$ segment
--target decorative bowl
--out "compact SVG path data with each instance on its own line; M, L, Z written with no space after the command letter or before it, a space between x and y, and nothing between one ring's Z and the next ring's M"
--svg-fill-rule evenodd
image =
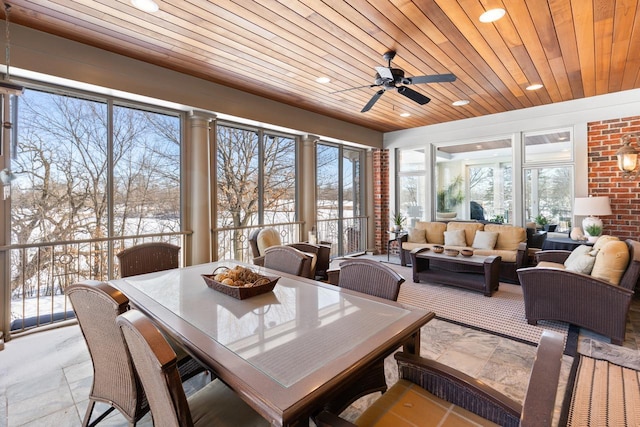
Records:
M448 248L444 250L445 255L451 256L453 257L457 256L460 252L460 251L456 249L452 249Z
M444 252L444 247L442 246L437 245L432 247L433 252L437 253L441 253Z
M474 251L470 249L462 249L460 252L463 256L468 257L473 255L474 253Z
M222 266L217 268L212 274L201 274L208 287L222 293L241 300L269 292L273 290L280 277L274 276L273 277L260 275L245 267L237 266L232 269ZM232 285L215 279L223 276L230 276L236 279ZM251 280L246 282L243 279Z

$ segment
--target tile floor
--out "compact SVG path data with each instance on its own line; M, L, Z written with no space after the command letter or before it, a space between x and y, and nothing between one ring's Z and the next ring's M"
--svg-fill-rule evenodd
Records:
M0 351L0 426L80 426L86 408L88 393L91 385L92 369L90 358L78 326L72 325L20 337L8 342L4 351ZM530 370L536 351L535 347L438 320L433 320L423 328L421 354L452 366L482 380L518 401L523 400ZM581 353L608 359L640 370L640 353L637 348L640 341L640 298L636 298L631 308L627 339L624 347L613 346L595 334L581 333L579 347ZM373 395L362 398L344 412L343 416L349 420L355 417L377 396ZM110 416L99 424L103 426L127 426L126 420L115 410ZM394 362L391 357L387 362L387 374L391 383L397 375ZM196 389L208 380L203 376L192 379L187 386L188 390ZM562 375L562 384L566 380L572 358L564 355ZM144 426L153 425L148 414L139 425ZM559 396L563 393L564 386L560 385Z

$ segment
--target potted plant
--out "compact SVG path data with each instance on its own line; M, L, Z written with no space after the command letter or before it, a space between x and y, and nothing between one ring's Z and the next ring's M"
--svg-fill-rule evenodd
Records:
M394 229L396 233L402 230L402 226L406 218L399 212L394 212L392 216L392 220L394 225Z
M437 204L437 216L444 218L455 218L456 214L455 211L456 207L464 201L464 195L462 189L463 180L461 175L458 175L449 185L437 191L437 196L436 200Z
M547 218L544 215L540 214L535 217L535 223L537 224L537 228L543 229L548 222Z
M584 230L588 238L588 242L592 243L596 243L595 242L602 233L603 229L601 225L592 223L587 225Z

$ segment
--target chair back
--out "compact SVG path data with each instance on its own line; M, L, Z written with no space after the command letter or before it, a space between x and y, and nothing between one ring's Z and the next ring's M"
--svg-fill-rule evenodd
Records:
M152 414L154 426L159 427L188 427L193 426L193 421L177 367L177 358L175 353L164 337L150 319L139 311L132 309L118 317L116 321L122 332L130 355L147 397Z
M91 357L94 371L93 384L90 393L90 399L106 402L117 408L131 422L137 421L146 411L146 407L143 408L143 392L139 384L127 352L125 343L119 329L116 325L116 317L129 309L129 299L119 291L106 283L93 281L88 281L70 285L65 292L72 304Z
M387 266L377 261L365 259L352 259L342 262L340 266L339 282L338 286L355 291L390 300L397 301L401 285L405 280L402 276Z
M264 257L264 267L284 272L290 274L303 277L311 277L312 257L306 254L301 251L290 246L274 246L266 249Z
M151 242L134 246L123 250L116 255L119 259L120 273L120 277L126 277L177 268L179 267L179 255L180 247L175 245L163 242Z

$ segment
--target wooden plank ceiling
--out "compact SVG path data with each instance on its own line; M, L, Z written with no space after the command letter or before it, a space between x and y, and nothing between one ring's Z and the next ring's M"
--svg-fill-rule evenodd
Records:
M128 0L10 0L12 22L189 74L380 131L392 131L620 91L640 87L640 16L638 0L285 0L155 0L161 9L151 15L134 8ZM376 66L387 66L382 54L389 50L398 51L392 66L403 69L408 77L452 72L458 79L452 83L413 84L409 87L431 98L431 102L421 106L396 91L386 91L369 112L359 112L380 87L367 87L334 93L349 88L373 85ZM506 9L505 17L495 23L480 23L479 14L495 6ZM538 92L524 89L535 82L544 85ZM453 101L467 99L469 104L455 108ZM330 84L316 83L319 76L330 77Z

